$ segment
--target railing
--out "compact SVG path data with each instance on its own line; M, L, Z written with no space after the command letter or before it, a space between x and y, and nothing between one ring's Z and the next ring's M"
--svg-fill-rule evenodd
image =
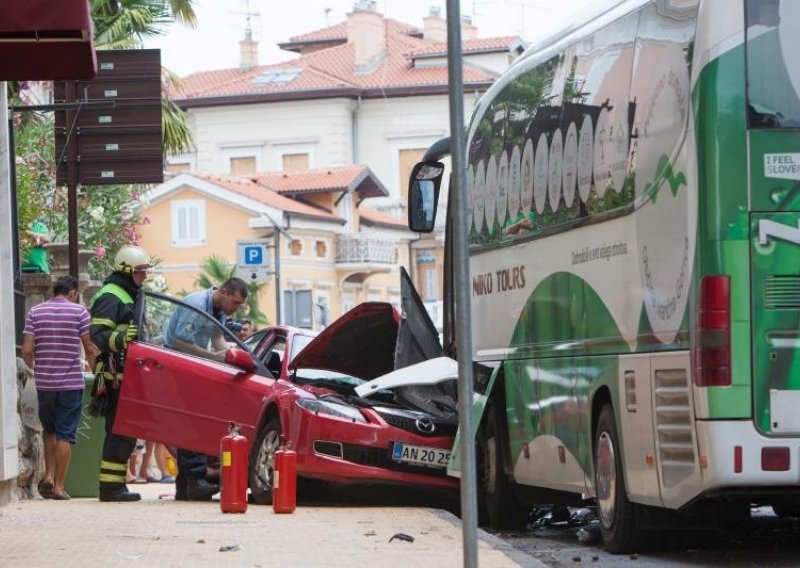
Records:
M356 234L352 235L339 235L336 240L335 262L343 264L393 264L397 263L396 242L388 239L364 235Z

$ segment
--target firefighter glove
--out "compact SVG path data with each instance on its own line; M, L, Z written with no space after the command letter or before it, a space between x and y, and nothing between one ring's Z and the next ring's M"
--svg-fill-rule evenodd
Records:
M127 328L123 340L123 348L127 348L130 342L138 338L138 326L132 323L127 326Z

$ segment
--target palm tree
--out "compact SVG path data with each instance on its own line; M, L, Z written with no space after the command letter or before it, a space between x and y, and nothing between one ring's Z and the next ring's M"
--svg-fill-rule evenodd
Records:
M228 261L224 258L213 254L203 260L201 267L203 271L195 282L197 286L204 289L221 286L228 278L235 276L236 268L235 264ZM244 307L233 314L234 319L246 318L251 320L254 325L267 325L269 321L265 313L260 310L258 303L258 296L265 286L264 282L247 282L247 288L248 292L247 301Z
M90 0L95 35L94 40L98 49L134 49L142 47L144 39L163 34L168 25L176 21L191 27L196 26L196 17L193 7L193 0ZM162 72L162 128L165 154L176 154L191 149L192 143L186 115L167 95L168 89L178 83L177 77L166 69Z

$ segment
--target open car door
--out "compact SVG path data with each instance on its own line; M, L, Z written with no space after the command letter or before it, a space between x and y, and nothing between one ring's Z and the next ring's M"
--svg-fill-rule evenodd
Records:
M266 370L225 327L209 315L168 296L147 292L139 295L144 298L144 306L138 310L140 337L130 345L127 352L118 408L114 424L114 432L132 437L162 442L166 444L213 455L218 454L220 439L227 434L230 421L239 424L243 435L252 441L261 408L264 387L273 380ZM209 351L207 356L183 353L169 345L169 327L177 324L189 331L202 327L206 332L195 337L205 337L220 333L228 344L242 351L240 360L249 363L242 367L222 362ZM254 372L245 370L249 366Z

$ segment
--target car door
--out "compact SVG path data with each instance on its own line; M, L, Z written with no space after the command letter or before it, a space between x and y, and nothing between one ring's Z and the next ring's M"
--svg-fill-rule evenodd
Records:
M214 455L219 453L220 439L227 434L230 422L238 424L244 436L253 441L264 394L274 382L264 367L253 358L257 366L256 372L248 372L220 361L210 352L205 356L183 353L175 348L169 337L176 324L203 329L204 333L197 335L199 342L203 337L219 334L237 349L245 349L232 333L209 315L168 296L147 292L140 319L140 339L131 343L127 352L118 408L114 428L117 433Z

